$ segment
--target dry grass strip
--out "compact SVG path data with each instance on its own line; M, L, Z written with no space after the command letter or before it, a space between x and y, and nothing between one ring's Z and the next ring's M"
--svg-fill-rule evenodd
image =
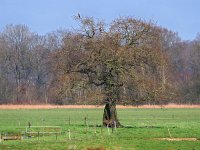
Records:
M100 105L102 106L96 105L0 105L0 109L2 110L3 109L53 109L60 108L60 109L64 108L68 109L73 108L71 109L86 108L104 108L104 106ZM138 106L131 106L129 105L130 106L117 105L117 108L200 108L200 105L181 105L173 104L169 104L167 105L143 105L136 107Z

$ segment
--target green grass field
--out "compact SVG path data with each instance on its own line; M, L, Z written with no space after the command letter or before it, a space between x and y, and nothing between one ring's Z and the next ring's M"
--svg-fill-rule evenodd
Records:
M83 149L95 148L97 149L104 148L110 150L160 150L200 150L200 109L133 109L118 109L118 115L121 122L126 127L117 129L112 132L112 129L108 129L100 126L96 127L96 125L101 125L102 121L102 116L103 110L99 108L100 109L53 109L31 110L22 109L16 110L0 110L0 131L2 136L4 135L24 133L29 121L32 126L62 126L62 134L56 136L55 134L49 135L43 135L31 137L26 137L22 140L16 140L0 141L0 150L12 149L13 150L46 150L50 149L54 150ZM171 138L176 139L183 139L185 140L175 141L161 140L161 138ZM196 138L196 141L190 141L190 138ZM87 121L85 126L85 117L88 117ZM69 129L70 131L70 138L69 135ZM188 138L188 140L184 139L184 138Z

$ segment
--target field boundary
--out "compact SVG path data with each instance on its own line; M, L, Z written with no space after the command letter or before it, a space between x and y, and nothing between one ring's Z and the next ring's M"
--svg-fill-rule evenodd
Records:
M7 109L78 109L85 108L90 109L90 108L92 109L101 108L101 109L105 107L102 105L0 105L0 110ZM200 105L184 105L180 104L182 105L173 104L169 104L167 105L148 105L134 106L126 105L128 106L118 105L117 104L117 108L123 108L121 109L130 108L200 108Z

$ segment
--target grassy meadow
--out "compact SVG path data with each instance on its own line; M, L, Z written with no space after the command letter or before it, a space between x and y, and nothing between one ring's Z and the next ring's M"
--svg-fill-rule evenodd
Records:
M121 122L125 127L116 129L110 129L100 126L102 123L102 116L103 110L102 108L94 109L72 109L40 109L36 110L30 109L0 110L0 132L2 136L6 134L24 134L24 133L29 121L32 126L61 126L62 130L62 133L56 136L55 134L49 135L31 136L33 137L24 136L23 140L16 140L0 141L0 150L4 150L8 149L13 150L68 150L76 149L85 150L89 149L127 150L200 150L200 108L181 108L177 109L173 108L165 109L144 109L138 108L122 109L118 109L118 115ZM167 140L162 138L171 138ZM197 140L191 140L195 138Z

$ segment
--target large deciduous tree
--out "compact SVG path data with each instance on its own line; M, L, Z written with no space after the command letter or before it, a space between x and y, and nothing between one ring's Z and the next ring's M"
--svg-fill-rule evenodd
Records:
M117 127L121 126L117 116L116 107L117 102L121 100L122 91L131 84L133 89L139 89L144 96L148 97L150 89L152 89L151 83L160 82L160 68L162 61L161 46L159 32L153 24L132 18L120 18L113 21L110 26L105 26L104 22L96 20L92 18L84 17L76 17L80 24L80 28L75 32L65 38L63 47L54 53L54 58L58 58L56 63L53 64L56 69L61 71L58 73L59 81L64 87L69 87L69 85L74 88L80 87L85 88L92 85L100 87L104 98L105 107L103 117L103 126L112 126L116 125ZM67 89L60 88L62 89L60 93L66 93ZM154 87L155 91L157 87Z

